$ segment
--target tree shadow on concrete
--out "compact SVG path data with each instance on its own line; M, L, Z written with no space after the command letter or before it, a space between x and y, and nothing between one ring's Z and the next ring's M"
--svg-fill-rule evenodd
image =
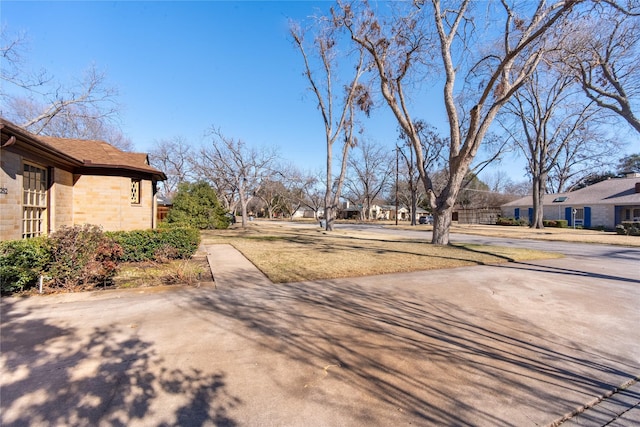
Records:
M538 273L546 273L558 275L564 275L574 277L579 277L624 282L632 284L640 284L640 278L632 276L637 276L636 272L632 271L624 272L620 272L620 275L616 275L604 274L586 270L588 269L566 268L536 264L532 262L525 262L520 261L507 264L500 264L495 266L508 269L514 269ZM624 277L622 273L627 273L628 277Z
M526 423L549 423L584 404L587 397L598 396L635 377L640 369L640 361L626 359L543 329L507 312L498 316L475 303L473 309L454 302L456 297L444 299L403 290L401 286L370 286L354 280L322 281L260 287L231 288L193 296L193 303L198 310L205 309L238 321L232 332L244 336L271 351L308 366L324 367L324 375L328 376L327 367L331 366L331 375L343 385L366 395L367 409L355 414L348 395L342 403L332 403L336 411L343 411L360 422L377 423L371 417L384 411L405 414L404 422L433 425L481 425L504 426Z
M228 409L241 402L225 393L225 377L223 373L207 374L197 370L167 369L162 366L162 358L157 355L152 344L138 338L134 329L115 325L95 328L88 334L63 325L51 324L12 302L2 301L2 350L0 362L2 368L0 425L7 426L54 425L92 426L99 425L126 426L134 422L150 425L177 425L200 426L213 421L218 426L235 426L236 422L228 416ZM166 401L168 396L174 404L171 408L159 407L155 400L161 397Z

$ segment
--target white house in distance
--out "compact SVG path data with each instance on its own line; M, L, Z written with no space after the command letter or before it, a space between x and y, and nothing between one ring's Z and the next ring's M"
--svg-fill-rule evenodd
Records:
M640 173L632 173L623 178L615 178L606 180L572 192L545 195L543 202L544 220L555 220L560 219L568 221L569 226L577 225L587 227L604 227L608 229L612 229L623 221L640 221ZM501 205L502 216L528 219L532 223L533 215L533 200L531 195Z

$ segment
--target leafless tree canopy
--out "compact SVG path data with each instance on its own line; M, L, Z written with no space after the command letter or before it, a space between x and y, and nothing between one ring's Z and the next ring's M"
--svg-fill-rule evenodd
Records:
M640 106L640 16L636 14L624 13L620 9L595 5L592 12L571 24L571 37L567 37L562 44L562 57L554 63L566 73L574 76L581 85L585 95L599 106L615 113L622 118L638 132L640 132L640 119L638 111ZM630 10L640 11L640 5L636 4L635 8Z
M27 68L25 56L27 39L25 34L10 34L6 27L2 27L0 78L2 82L0 93L3 106L0 114L32 133L59 137L85 139L104 140L122 149L129 150L133 147L131 141L123 135L119 125L119 113L122 107L117 103L118 91L108 83L106 75L93 64L75 81L67 85L59 82L45 70L32 71Z
M305 33L299 25L292 23L290 32L295 44L304 61L304 74L317 101L324 125L326 152L326 168L324 206L325 226L328 231L332 230L347 170L349 151L356 143L354 133L357 111L361 110L368 114L371 107L368 90L359 82L364 70L364 52L357 48L356 59L352 59L348 52L339 52L339 34L331 21L323 18L318 18L315 22L314 32ZM343 88L337 71L339 62L342 62L342 69L346 69L346 64L351 64L354 68ZM333 164L334 160L334 146L342 142L339 174L334 176ZM307 44L304 38L310 34L313 38L312 43Z
M381 94L414 148L418 170L434 210L434 230L432 242L436 244L448 244L451 212L469 169L497 113L534 71L546 51L551 48L547 44L547 35L560 27L579 1L531 2L479 2L464 0L444 5L438 0L413 3L415 7L408 9L399 8L384 16L361 2L339 3L339 8L332 15L335 23L348 31L353 42L368 52L371 66L376 70ZM449 124L448 171L446 185L437 193L423 166L420 136L415 128L407 90L415 89L416 82L433 81L435 76L443 86L443 101Z
M607 139L606 133L599 130L602 120L602 110L594 102L585 99L580 88L571 75L563 75L552 68L548 69L542 68L536 71L507 104L502 114L513 124L507 128L516 146L527 161L527 170L532 180L533 207L534 211L532 227L543 228L543 198L551 184L557 185L557 191L561 190L571 177L586 170L601 166L602 160L608 158L607 153L616 148L614 142Z
M170 199L174 196L180 183L194 180L193 171L193 166L192 149L185 137L178 136L170 139L163 139L155 142L154 147L149 154L150 164L166 173L167 179L161 183L160 195Z
M220 197L233 197L237 195L241 210L242 220L242 226L246 228L248 214L247 207L252 198L260 191L262 185L274 175L278 154L275 148L264 147L259 149L249 146L241 140L225 136L218 128L210 128L209 135L211 139L210 144L203 147L194 162L195 173L213 183Z
M351 203L362 206L362 219L376 219L371 217L371 207L376 201L381 199L385 192L392 183L395 176L395 157L394 153L389 151L386 146L364 139L356 148L349 160L349 168L345 185L345 196Z

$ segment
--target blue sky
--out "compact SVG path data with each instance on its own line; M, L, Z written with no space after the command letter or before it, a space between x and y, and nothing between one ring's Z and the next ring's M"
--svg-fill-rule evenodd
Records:
M324 131L315 99L308 89L308 83L302 74L303 63L288 34L288 20L301 21L321 9L326 11L333 2L291 1L224 2L220 1L170 2L160 1L71 1L67 2L3 1L0 5L0 21L11 32L25 31L29 40L28 65L34 69L45 68L59 80L66 81L80 76L92 63L107 73L109 82L120 90L119 100L124 108L121 115L123 131L133 142L137 151L150 151L157 140L181 136L195 146L204 142L204 132L212 126L219 127L225 135L243 140L250 145L278 146L283 157L303 170L320 170L325 160ZM397 133L395 119L382 107L368 119L363 119L368 138L394 147ZM438 107L442 102L437 96L432 100L425 98L417 117L424 118L446 133L444 109ZM497 168L506 170L515 181L524 179L521 163L510 159Z
M245 140L249 145L280 145L283 156L311 168L316 157L323 156L321 121L302 75L302 61L288 37L289 18L299 20L313 13L318 3L304 2L110 2L2 2L1 19L11 32L26 31L30 47L27 58L34 69L43 67L62 81L77 77L92 63L107 73L109 82L119 89L119 99L124 107L122 118L123 129L141 152L151 149L155 140L181 135L195 145L200 144L206 129L213 125L220 127L225 135Z

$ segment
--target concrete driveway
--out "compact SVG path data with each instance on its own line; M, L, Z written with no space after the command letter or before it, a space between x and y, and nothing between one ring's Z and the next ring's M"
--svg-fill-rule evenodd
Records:
M593 407L567 422L576 425L638 425L640 421L640 309L640 249L610 248L611 256L572 256L555 260L279 285L271 285L230 248L211 247L211 256L223 271L214 271L219 283L197 288L168 288L2 299L0 421L3 426L33 425L222 426L338 426L439 425L518 426L554 424L586 405Z

